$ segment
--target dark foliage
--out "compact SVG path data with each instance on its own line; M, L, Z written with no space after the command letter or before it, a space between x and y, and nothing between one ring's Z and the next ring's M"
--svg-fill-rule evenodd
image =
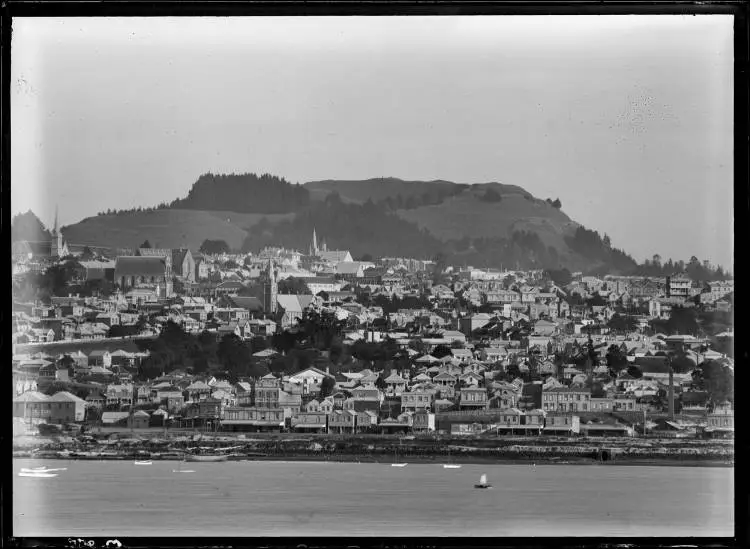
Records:
M226 253L230 253L230 248L228 244L223 240L217 240L205 239L201 245L199 251L204 254L213 255Z
M270 214L295 212L307 207L310 202L308 190L302 186L292 184L282 178L267 174L260 175L252 174L236 174L226 175L209 173L201 176L193 185L186 198L171 203L170 208L205 210L231 211L243 213L263 213Z

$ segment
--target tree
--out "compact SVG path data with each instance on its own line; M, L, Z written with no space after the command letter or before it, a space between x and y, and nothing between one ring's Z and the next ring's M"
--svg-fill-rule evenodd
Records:
M572 279L572 276L570 272L566 267L561 269L551 269L544 272L557 286L564 287L571 283Z
M611 369L618 372L628 366L628 361L622 350L618 345L613 344L609 346L606 356L607 366Z
M84 261L90 260L94 258L95 256L94 252L92 251L90 247L86 246L85 246L82 252L80 259Z
M209 255L215 255L229 253L230 249L228 244L223 240L215 240L205 239L198 250L202 253Z
M557 209L561 209L562 205L560 200L561 199L557 198L552 202L552 206Z
M451 349L448 345L442 344L436 346L433 350L431 354L436 358L441 359L447 356L452 355Z
M305 279L290 277L278 282L278 293L285 295L308 295L312 293L304 280Z
M321 383L319 397L321 401L328 396L331 395L335 386L335 379L329 376L325 376Z
M506 371L508 377L512 379L514 379L518 378L522 376L522 374L518 365L519 364L512 363L511 364L507 366Z
M249 363L250 359L250 350L243 340L233 333L223 336L220 342L216 353L219 360L229 371L239 371Z
M408 345L411 349L421 353L425 352L426 347L424 343L421 338L415 338L410 341Z
M627 372L631 377L638 379L642 377L643 375L641 369L634 365L628 367Z
M694 380L699 388L707 391L712 404L720 404L726 401L733 401L734 376L733 371L727 364L721 361L710 360L701 364L694 376Z
M382 376L378 376L374 384L376 388L377 388L381 391L385 391L387 387L387 385L384 380Z
M149 240L145 240L139 247L140 248L152 248L152 246Z

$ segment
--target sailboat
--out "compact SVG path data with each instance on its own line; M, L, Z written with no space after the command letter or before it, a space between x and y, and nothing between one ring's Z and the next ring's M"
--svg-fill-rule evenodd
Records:
M451 463L450 460L450 447L448 447L449 461L449 463L443 464L443 468L446 469L457 469L461 468L461 464Z
M492 485L487 482L487 475L483 473L480 477L480 479L479 483L474 485L475 488L480 489L491 489Z

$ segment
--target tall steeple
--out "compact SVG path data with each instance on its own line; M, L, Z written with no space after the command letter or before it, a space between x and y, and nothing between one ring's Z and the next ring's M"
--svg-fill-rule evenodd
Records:
M317 255L318 253L318 247L317 242L316 231L314 227L313 229L312 242L312 255Z
M62 235L59 229L58 224L58 206L56 205L55 213L54 224L52 235L51 250L51 256L55 257L59 257L65 255L63 248L63 244Z
M263 278L263 298L264 296L263 308L266 313L275 314L277 310L277 297L278 291L277 278L274 265L273 260L269 257L266 271Z

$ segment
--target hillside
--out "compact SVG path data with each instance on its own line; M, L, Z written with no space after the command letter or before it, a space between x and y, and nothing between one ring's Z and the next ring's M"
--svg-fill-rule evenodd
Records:
M154 247L187 247L196 252L205 239L224 240L232 248L240 248L247 235L246 229L258 223L263 217L271 221L279 221L292 218L295 214L253 214L222 211L211 211L172 209L159 209L145 212L127 212L115 214L108 214L87 218L78 223L62 229L65 239L71 244L120 248L131 248L139 246L147 238Z
M354 256L404 256L432 259L441 253L449 261L486 267L508 265L524 268L560 268L627 272L637 266L631 257L611 247L609 239L582 227L564 213L560 202L536 198L519 186L498 183L458 184L447 181L404 181L394 178L379 178L360 181L324 180L297 186L275 176L205 174L194 183L187 197L153 208L104 213L63 229L66 238L71 244L132 248L147 240L156 247L188 247L196 251L205 239L224 240L233 249L256 252L264 246L278 245L306 251L314 227L320 239L325 239L330 249L349 249Z

